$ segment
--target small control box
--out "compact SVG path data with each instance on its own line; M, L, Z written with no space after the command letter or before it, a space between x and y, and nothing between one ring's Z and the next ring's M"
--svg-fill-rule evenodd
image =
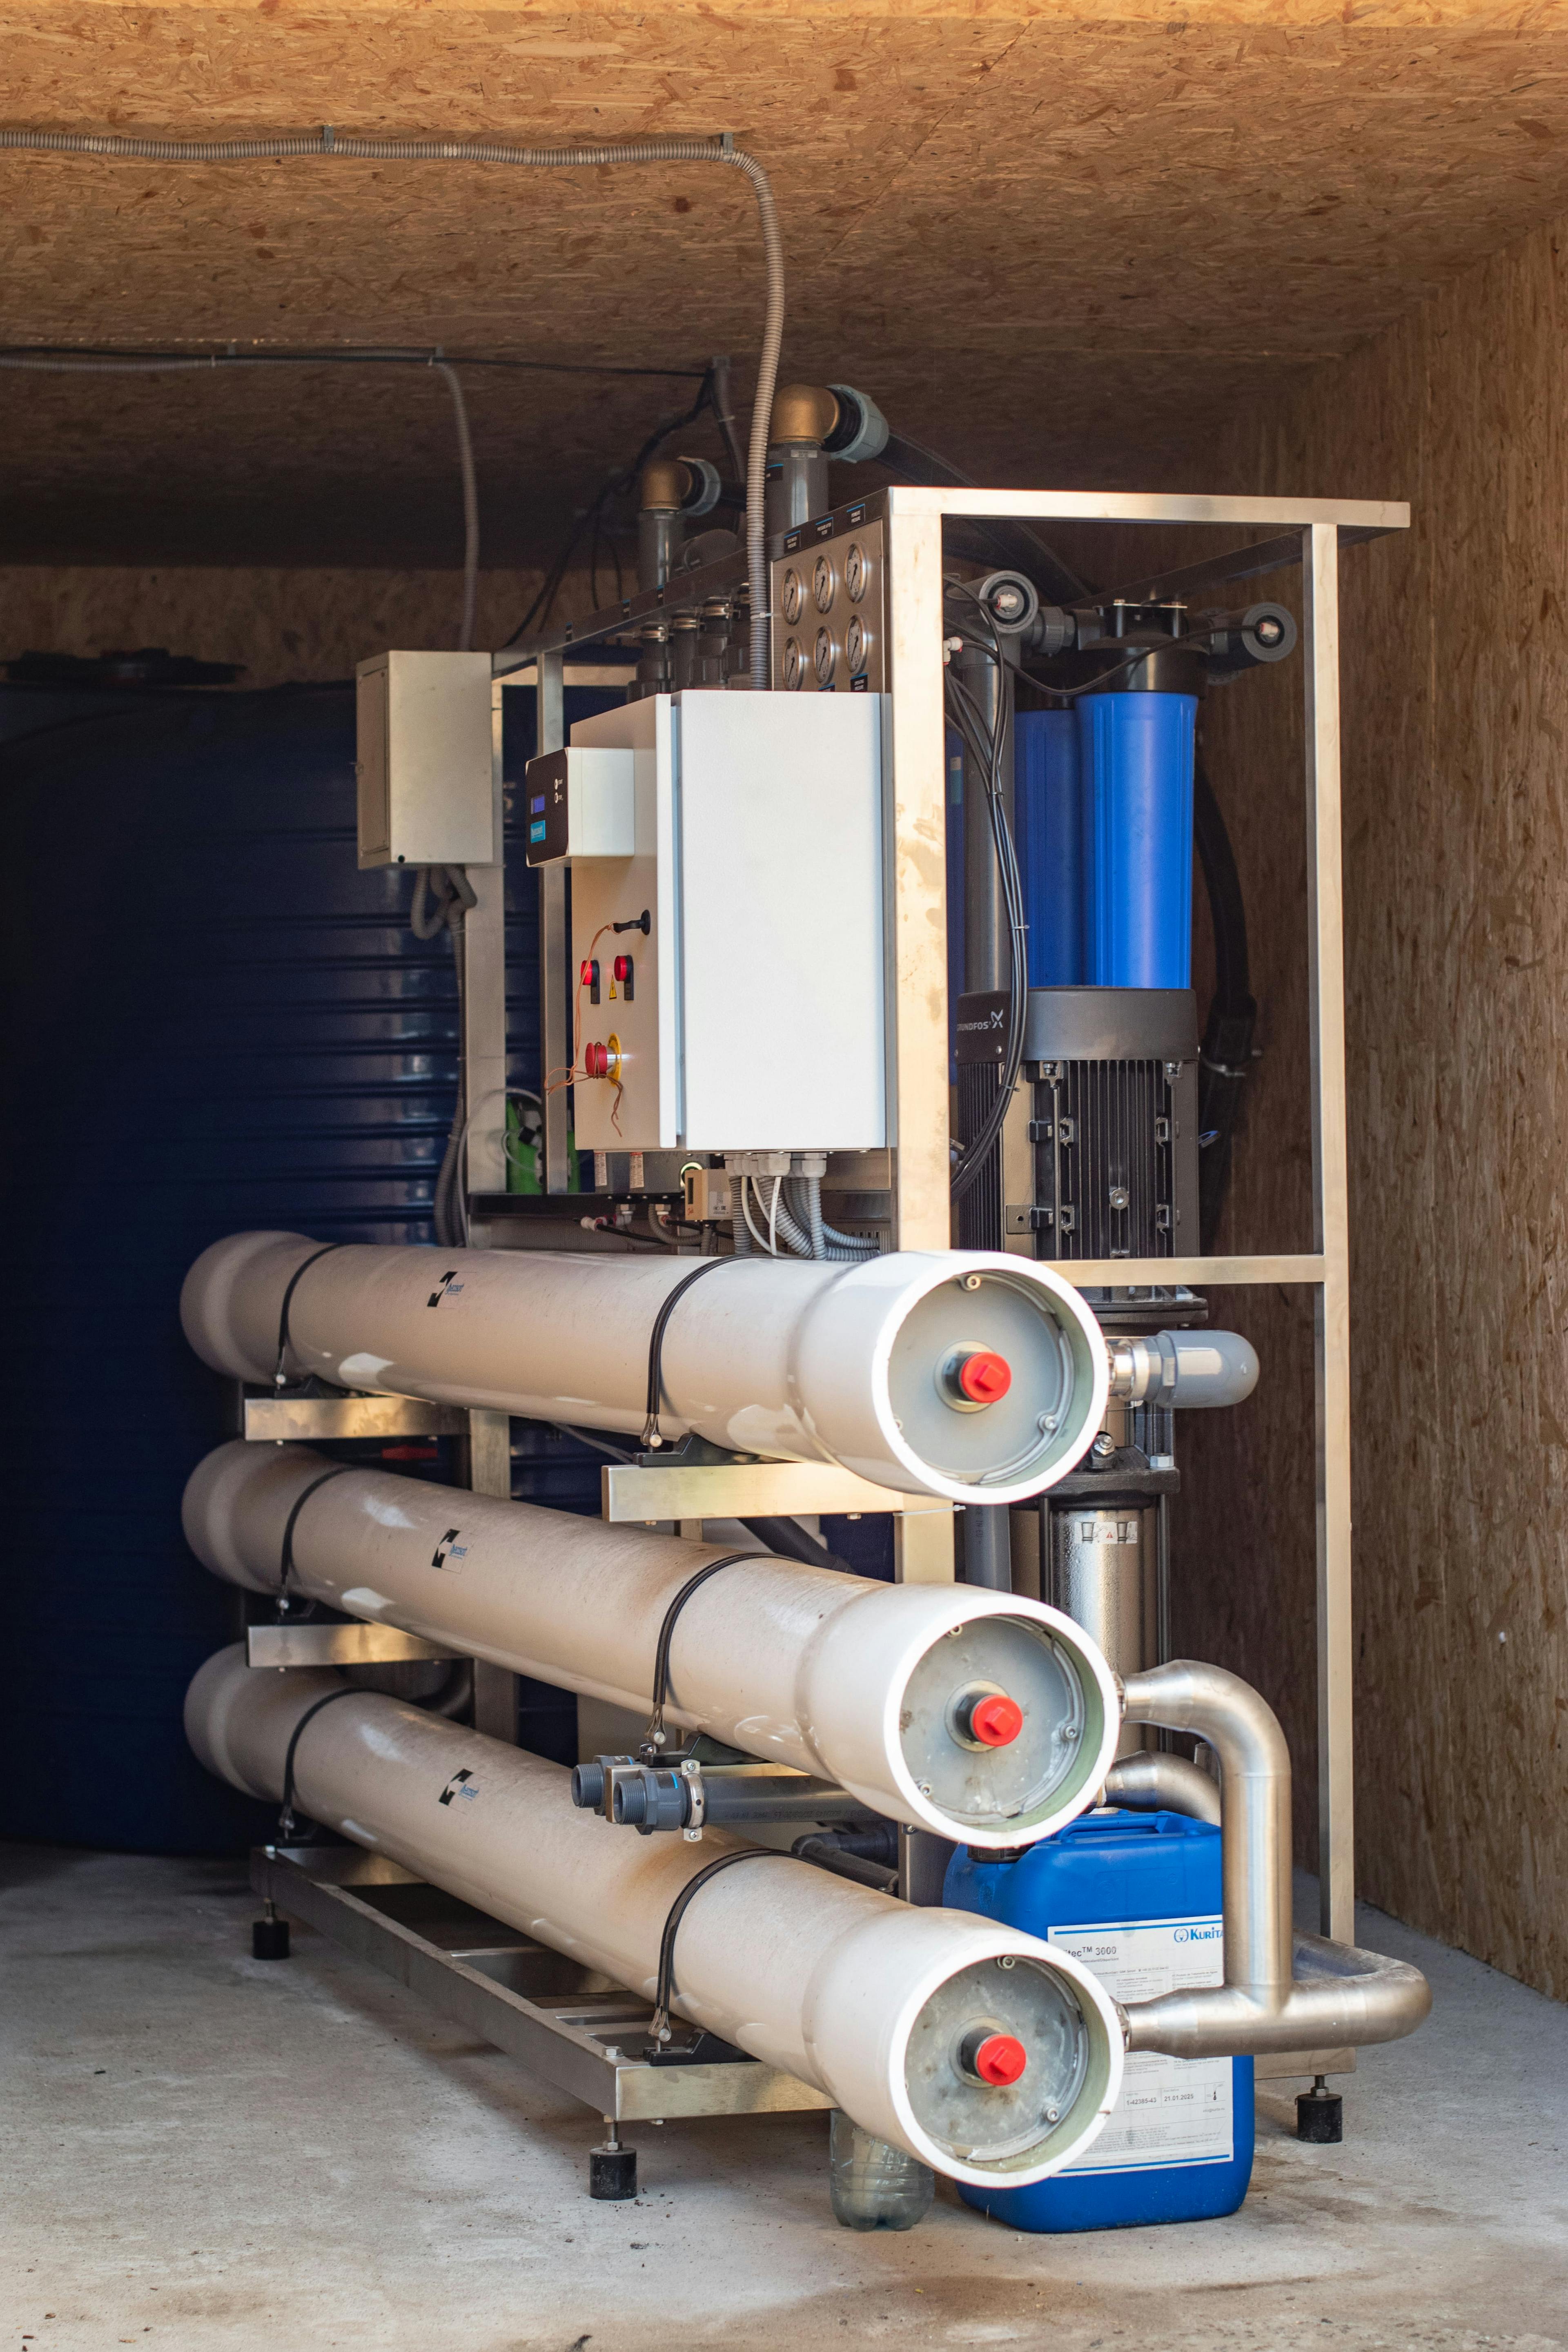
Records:
M530 866L540 866L563 858L628 857L635 854L635 754L629 749L574 746L537 756L528 763L525 779L526 859Z
M392 651L360 665L356 673L356 759L359 866L363 869L393 864L489 866L500 863L501 836L499 781L492 751L490 656L487 653Z

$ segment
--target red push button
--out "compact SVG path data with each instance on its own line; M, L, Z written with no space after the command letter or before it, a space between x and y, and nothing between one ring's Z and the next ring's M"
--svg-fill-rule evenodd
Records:
M606 1046L600 1043L591 1043L586 1046L584 1057L585 1073L591 1078L603 1078L608 1075L609 1066L609 1055Z
M995 1694L982 1697L973 1707L970 1727L973 1738L989 1748L1008 1746L1018 1737L1023 1726L1023 1711L1018 1703L1006 1695Z
M633 970L633 961L630 956L619 955L614 959L614 975L616 982L624 983L631 977Z
M963 1395L972 1403L987 1404L998 1401L1009 1391L1012 1381L1011 1369L1005 1359L994 1351L983 1350L968 1355L957 1368L957 1384Z
M973 2056L973 2069L982 2081L994 2087L1006 2087L1017 2082L1026 2071L1027 2056L1024 2044L1011 2035L993 2033L981 2042Z

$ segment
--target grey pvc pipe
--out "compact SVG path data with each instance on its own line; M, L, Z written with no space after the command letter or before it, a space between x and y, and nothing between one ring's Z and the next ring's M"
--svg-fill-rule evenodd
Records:
M1237 1404L1251 1395L1259 1377L1259 1360L1250 1342L1240 1334L1219 1330L1180 1330L1116 1341L1111 1352L1111 1394L1123 1402L1163 1409L1212 1408Z
M1406 1964L1346 1946L1293 1935L1291 1915L1291 1788L1289 1755L1281 1727L1266 1701L1239 1678L1215 1666L1181 1660L1126 1679L1128 1719L1194 1734L1215 1748L1222 1767L1225 1980L1221 1987L1171 1993L1127 2010L1128 2047L1184 2057L1260 2053L1345 2044L1356 2046L1401 2038L1421 2023L1431 2007L1431 1992L1420 1972Z

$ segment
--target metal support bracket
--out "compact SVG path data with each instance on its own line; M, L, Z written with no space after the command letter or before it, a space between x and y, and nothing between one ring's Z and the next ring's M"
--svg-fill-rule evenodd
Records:
M414 1662L455 1662L462 1654L393 1627L360 1622L342 1623L258 1623L247 1628L247 1664L254 1669L275 1669L397 1664Z
M350 1847L253 1849L250 1876L255 1892L286 1916L315 1927L353 1956L384 1970L440 2014L518 2060L532 2073L613 2122L829 2109L832 2099L784 2072L749 2059L649 2063L640 2053L653 2019L651 2002L447 1895L387 1859Z

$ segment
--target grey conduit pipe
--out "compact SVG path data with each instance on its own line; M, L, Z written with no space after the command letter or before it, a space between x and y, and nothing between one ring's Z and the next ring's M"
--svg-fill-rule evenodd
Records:
M1418 2027L1431 2009L1431 1991L1420 1972L1405 1963L1313 1937L1293 1936L1291 1911L1291 1776L1289 1752L1280 1726L1266 1701L1239 1678L1216 1666L1182 1660L1126 1678L1127 1719L1194 1734L1215 1750L1222 1768L1225 1981L1221 1987L1171 1993L1127 2009L1128 2048L1188 2058L1357 2046L1401 2038Z
M97 132L55 131L26 127L0 128L0 149L172 163L226 163L299 157L401 162L482 163L533 168L576 168L679 162L717 163L742 172L752 188L764 249L767 285L766 306L748 450L746 490L748 572L751 594L751 677L753 688L765 684L769 656L770 622L765 520L765 478L768 430L784 331L784 279L782 237L771 184L762 164L724 135L717 140L665 137L561 148L524 146L509 141L364 138L323 126L315 132L210 139L174 139Z

